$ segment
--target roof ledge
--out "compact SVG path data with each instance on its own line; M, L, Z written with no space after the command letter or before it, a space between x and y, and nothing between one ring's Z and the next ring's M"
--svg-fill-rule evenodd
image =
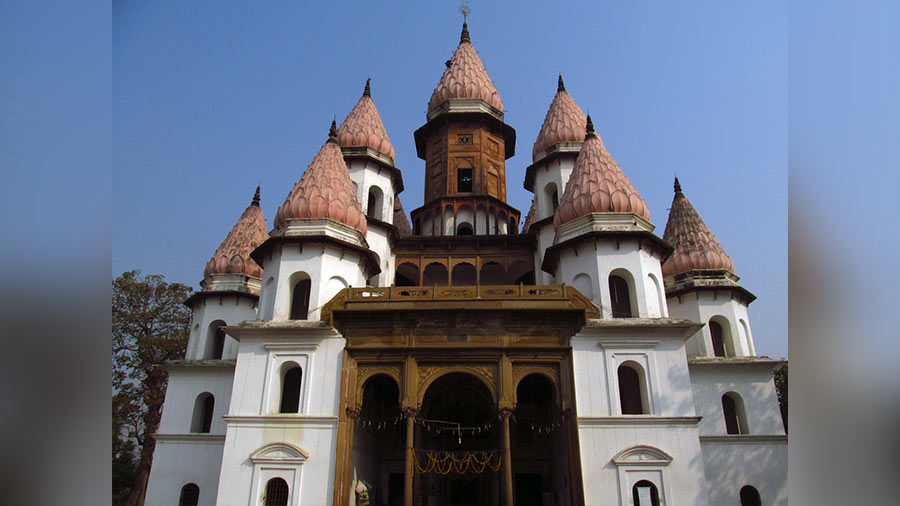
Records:
M553 244L558 244L579 236L595 232L641 232L652 233L656 226L635 213L602 213L594 212L574 219L559 226Z

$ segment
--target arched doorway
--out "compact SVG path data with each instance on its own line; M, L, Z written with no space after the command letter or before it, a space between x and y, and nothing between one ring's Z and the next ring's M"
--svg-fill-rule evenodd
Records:
M399 387L394 379L384 374L377 374L365 381L362 392L362 401L359 414L356 418L352 450L353 482L350 487L354 492L365 490L372 504L392 505L403 503L405 427L405 421L401 415Z
M500 427L492 394L481 380L468 373L449 373L438 378L428 386L416 421L414 503L445 506L500 504Z

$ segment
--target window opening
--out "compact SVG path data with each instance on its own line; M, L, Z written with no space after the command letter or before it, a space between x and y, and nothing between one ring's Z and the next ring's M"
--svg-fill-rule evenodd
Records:
M762 506L760 495L758 491L755 487L747 485L741 488L740 492L740 496L741 506Z
M631 318L631 299L628 293L628 282L620 276L613 275L609 277L609 294L612 304L612 312L613 318Z
M726 354L724 342L723 330L720 324L710 320L709 325L712 341L714 356L719 357L726 357Z
M286 481L281 478L272 478L267 482L265 494L265 506L287 506L289 497L288 494L289 490Z
M620 396L622 415L636 414L643 414L643 408L641 387L638 372L633 368L626 365L620 365L618 369L618 377Z
M457 191L460 193L468 193L472 192L473 185L472 172L472 168L457 168L458 182Z
M308 316L308 311L311 281L310 279L304 279L298 282L297 282L293 290L290 317L293 320L305 320Z
M282 386L282 395L279 413L299 413L300 390L302 379L302 369L295 366L288 370L284 376Z
M633 487L633 502L635 506L659 506L659 493L656 485L648 480L639 480Z
M219 326L215 331L213 344L212 359L222 359L223 355L224 346L225 340L225 334L224 330Z
M199 486L193 483L190 483L183 486L180 493L178 505L181 506L197 506L199 502Z

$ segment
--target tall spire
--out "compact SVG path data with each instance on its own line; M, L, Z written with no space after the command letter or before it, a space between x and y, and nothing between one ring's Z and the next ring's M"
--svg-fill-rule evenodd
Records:
M558 79L558 87L557 91L560 92L566 91L566 90L562 76L560 72Z
M371 79L367 79L363 94L344 120L337 131L337 141L341 147L369 147L389 157L393 163L395 155L394 149L389 139L377 109L371 97Z
M460 44L465 43L471 43L470 37L467 25L468 24L464 21L461 34L460 40Z
M585 135L585 115L573 98L566 90L562 76L559 73L557 91L549 107L538 135L532 149L533 161L541 153L553 146L560 143L583 142Z
M262 269L250 256L251 252L268 238L268 232L262 212L259 206L259 200L260 190L258 185L252 202L246 209L206 265L204 272L204 277L222 274L242 274L258 278L262 277Z
M674 247L674 253L662 264L662 271L665 276L673 275L692 270L725 270L734 273L734 264L714 235L707 226L684 194L679 181L676 176L674 184L675 194L664 233L662 238Z
M260 201L260 185L257 186L257 187L250 206L254 206L259 207Z
M363 94L364 97L371 97L371 93L370 84L371 79L367 78Z
M337 142L337 136L336 121L334 118L330 127L328 138L328 142Z

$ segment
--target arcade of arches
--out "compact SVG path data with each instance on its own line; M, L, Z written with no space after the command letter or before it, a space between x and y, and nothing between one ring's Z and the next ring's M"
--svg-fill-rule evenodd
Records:
M581 505L581 475L573 410L574 390L570 349L566 341L584 324L585 310L556 311L552 314L498 309L491 301L483 301L484 309L465 311L439 311L399 305L385 309L385 302L370 310L350 303L329 308L330 317L347 341L343 362L334 505L367 504L374 506L424 504L446 506L481 505Z

